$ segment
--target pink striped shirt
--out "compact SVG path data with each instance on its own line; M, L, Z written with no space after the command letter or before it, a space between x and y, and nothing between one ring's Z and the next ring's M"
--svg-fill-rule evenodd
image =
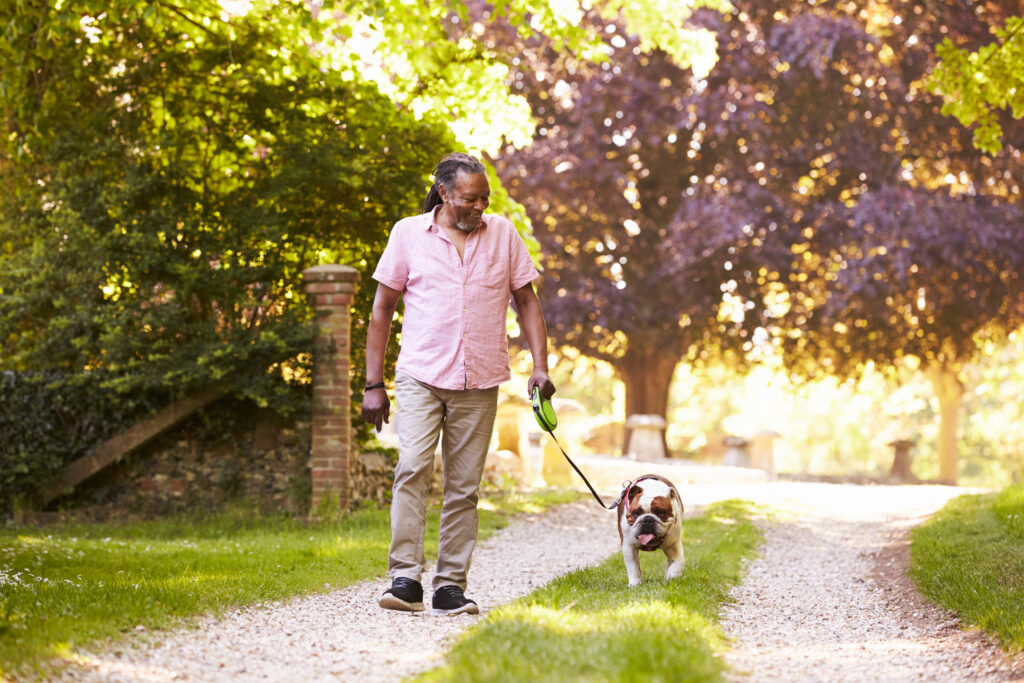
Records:
M474 389L495 387L510 378L506 325L506 318L511 292L532 282L539 275L521 238L508 219L484 214L482 226L467 236L462 260L448 236L434 221L434 212L401 219L391 231L388 243L373 274L375 280L402 293L405 305L397 369L428 385L444 389Z

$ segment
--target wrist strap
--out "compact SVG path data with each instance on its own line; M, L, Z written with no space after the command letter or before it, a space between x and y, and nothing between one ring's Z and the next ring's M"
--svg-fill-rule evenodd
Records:
M384 388L386 384L382 381L377 383L365 386L364 391L380 388Z

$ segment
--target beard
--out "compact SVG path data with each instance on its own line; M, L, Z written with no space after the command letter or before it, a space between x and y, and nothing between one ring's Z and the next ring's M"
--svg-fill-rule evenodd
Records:
M456 226L461 232L470 233L478 229L482 224L482 219L478 219L474 222L469 218L463 218L456 221Z

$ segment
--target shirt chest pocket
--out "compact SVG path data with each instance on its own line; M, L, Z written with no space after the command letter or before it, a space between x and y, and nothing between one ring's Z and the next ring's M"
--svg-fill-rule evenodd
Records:
M446 291L457 290L462 284L463 274L457 264L449 260L444 253L433 254L428 251L420 258L415 259L411 265L409 276L409 288L421 286L431 290Z
M510 291L510 281L509 266L507 262L499 260L479 259L474 265L472 273L472 279L475 284L488 289Z

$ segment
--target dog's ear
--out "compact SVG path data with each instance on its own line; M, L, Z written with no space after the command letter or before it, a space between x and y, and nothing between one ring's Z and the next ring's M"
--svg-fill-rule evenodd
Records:
M685 510L681 497L676 489L673 485L671 488L671 494L679 504L680 513L683 513Z
M628 497L628 503L627 507L633 503L638 497L642 495L643 489L637 486L635 486L630 489Z

